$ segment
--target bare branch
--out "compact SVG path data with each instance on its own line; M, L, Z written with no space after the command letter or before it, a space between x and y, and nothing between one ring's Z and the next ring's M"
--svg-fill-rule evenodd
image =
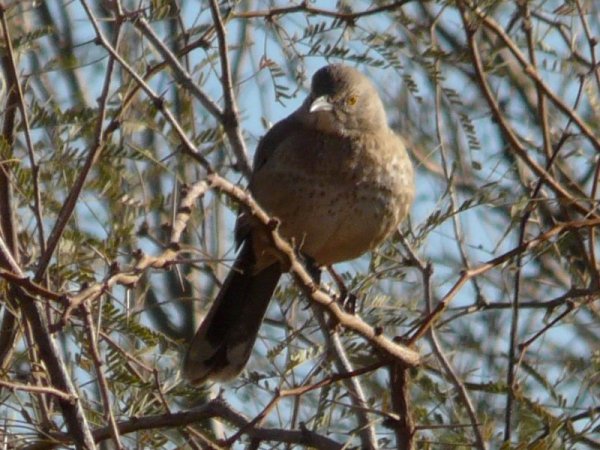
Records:
M90 309L85 303L82 306L85 323L85 329L88 340L89 349L96 371L97 380L102 400L104 411L104 415L109 427L114 444L117 449L122 449L124 448L121 442L119 432L111 406L110 389L103 369L104 365L103 360L99 352L97 334Z
M231 143L240 169L248 177L251 170L240 126L238 109L235 97L227 45L226 30L216 0L210 0L211 13L215 24L219 49L221 68L221 82L223 89L224 101L225 105L223 115L223 125Z
M71 395L58 389L48 386L25 385L25 384L16 383L5 380L0 379L0 386L1 386L10 390L30 392L38 394L42 394L54 396L59 398L67 402L72 402L76 399Z
M83 166L79 171L79 175L74 185L71 189L59 213L54 226L51 232L46 248L42 247L42 253L34 279L39 282L43 278L51 259L68 223L72 216L84 185L88 177L90 172L100 156L102 150L106 143L104 131L104 124L109 93L114 67L114 58L110 58L107 65L102 91L99 102L99 112L96 124L94 141ZM114 46L118 46L120 38L119 26L117 28L114 38Z

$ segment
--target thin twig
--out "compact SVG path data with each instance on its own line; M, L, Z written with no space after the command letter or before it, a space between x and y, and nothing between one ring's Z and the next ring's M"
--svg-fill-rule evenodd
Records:
M510 144L512 150L525 162L529 168L555 192L557 196L582 214L589 217L600 217L599 215L594 212L591 205L582 204L579 200L572 195L543 167L530 157L525 146L521 142L519 138L507 121L498 102L494 96L485 75L484 67L476 38L475 39L476 28L466 15L466 11L464 5L464 0L461 0L458 4L459 9L463 18L463 25L467 36L467 40L476 75L482 91L489 105L495 119L503 132L505 137Z
M219 52L219 58L221 66L221 81L224 99L223 126L235 153L237 158L238 168L248 176L251 171L246 149L240 126L239 115L235 97L233 82L230 68L226 34L226 30L216 0L210 0L210 8L216 30Z
M598 45L598 37L594 36L593 35L580 0L575 0L575 4L577 8L578 13L586 38L588 44L591 61L591 71L593 72L596 83L597 88L600 89L600 65L597 60L596 55L596 49Z
M227 439L226 443L227 447L233 445L240 437L246 433L246 428L251 428L263 422L268 415L279 402L281 399L292 397L299 397L314 390L329 386L338 382L353 379L364 374L372 372L384 366L385 362L381 362L345 373L338 373L311 384L298 386L276 392L275 394L259 414L258 414L243 428ZM365 410L369 409L365 405Z
M63 400L67 402L73 402L76 397L65 392L50 386L45 386L27 385L19 383L14 383L6 380L0 379L0 386L10 390L29 392L39 394L44 394L54 396Z
M125 61L108 41L102 32L98 22L86 0L80 0L81 3L95 31L98 43L119 63L143 90L152 101L154 105L165 117L174 130L182 145L185 152L194 159L205 169L207 173L213 173L214 171L209 163L192 142L165 103L164 99L155 93L154 91L134 69Z
M21 116L29 162L31 167L34 202L34 215L36 219L36 225L38 232L38 243L42 253L46 247L44 228L43 213L39 183L39 166L36 160L31 135L29 120L23 92L19 79L14 50L12 44L12 40L6 17L6 9L4 5L0 3L0 18L4 38L6 45L7 58L6 60L10 74L9 79L13 80L10 88L15 90L17 97L17 103Z
M48 240L47 248L43 249L38 264L34 280L39 281L43 278L53 255L61 239L67 225L72 216L84 186L91 171L98 160L106 142L104 130L109 91L112 80L115 64L114 58L110 57L108 61L103 86L100 96L98 114L94 139L93 143L83 166L78 171L79 174L64 203L59 213ZM113 45L118 48L121 34L120 31L121 26L117 21Z
M364 391L358 377L354 376L342 378L349 394L350 400L354 407L353 411L356 417L361 443L361 449L368 450L373 450L379 448L373 423L369 418L367 411L368 405ZM346 375L354 372L354 370L341 341L337 327L333 327L328 326L322 308L314 306L313 310L325 339L330 354L331 354L338 372L341 375Z
M440 79L435 79L435 108L436 116L435 127L440 151L441 165L446 183L451 206L454 211L458 210L458 201L456 189L454 182L454 174L450 171L446 148L446 143L442 131L444 126L442 114L442 88ZM459 215L455 214L452 217L452 223L454 231L456 245L464 268L469 269L470 263L465 250L465 242ZM477 294L479 300L482 296L482 291L475 277L472 281L473 287ZM437 47L436 26L436 21L431 25L431 38ZM439 58L436 58L435 63L436 73L441 73L440 62Z
M517 59L521 65L525 74L530 77L543 92L565 116L572 119L579 129L589 140L595 148L597 152L600 152L600 138L592 128L568 105L564 102L562 98L551 89L542 78L534 66L531 65L525 56L517 46L506 33L501 25L482 11L477 5L470 5L466 0L460 0L459 5L467 5L470 9L477 17L483 25L497 35Z
M315 7L306 0L297 5L281 7L277 7L266 10L237 12L232 13L233 18L265 18L269 19L276 16L293 14L294 13L301 13L320 16L329 17L346 21L353 22L360 18L375 15L382 12L395 10L400 8L406 4L412 2L412 0L402 0L356 12L345 12L338 10L331 10Z
M411 337L407 340L408 346L412 345L426 334L431 326L438 321L441 315L446 309L451 301L471 278L478 276L514 258L523 253L547 242L553 237L565 232L574 230L600 226L600 219L590 219L586 220L575 221L559 224L547 231L500 255L477 267L462 272L457 281L452 285L435 308L421 324Z
M132 21L133 25L146 37L165 60L165 64L170 68L176 81L195 96L204 108L219 121L223 121L223 113L217 104L203 91L199 87L194 81L188 71L183 66L165 43L154 31L143 16L139 14L134 14Z
M453 384L459 395L463 405L467 412L475 439L475 444L479 450L487 450L488 447L483 437L479 418L477 414L467 388L454 369L452 365L446 356L437 336L436 327L432 326L428 334L429 340L434 353L436 357L441 364L447 376ZM411 259L419 270L423 280L425 305L427 314L431 315L433 310L431 278L433 274L433 269L430 263L422 260L412 249L404 237L400 236L401 243L409 253Z
M104 364L99 352L97 334L89 305L84 303L82 307L85 325L85 330L87 335L90 354L94 363L99 391L101 396L105 419L108 423L113 442L117 449L123 449L117 424L112 410L108 383L104 371Z

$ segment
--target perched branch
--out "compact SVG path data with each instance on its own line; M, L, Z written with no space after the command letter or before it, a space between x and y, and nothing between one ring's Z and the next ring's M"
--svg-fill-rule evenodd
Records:
M367 324L357 316L346 312L336 301L323 290L316 286L310 274L299 260L290 244L280 237L277 231L277 222L267 215L248 193L215 174L210 174L209 178L215 188L248 207L249 212L271 231L270 236L272 246L278 253L303 292L308 298L320 305L338 322L343 326L357 333L387 357L394 360L403 367L414 367L420 364L421 358L418 353L405 346L388 339L377 329Z

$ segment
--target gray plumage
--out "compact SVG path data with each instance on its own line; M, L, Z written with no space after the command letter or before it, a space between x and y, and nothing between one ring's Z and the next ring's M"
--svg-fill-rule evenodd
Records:
M249 188L256 201L271 215L281 220L280 233L296 245L299 251L321 265L328 265L355 258L377 246L395 229L408 212L414 196L413 169L402 140L389 128L383 104L373 84L357 70L336 63L320 69L313 77L310 94L298 110L272 127L260 142L255 154L253 171ZM249 357L269 302L283 270L270 247L263 227L257 225L249 214L241 213L236 226L236 237L241 248L235 263L215 301L191 343L183 365L184 376L193 383L200 383L207 379L224 380L234 377L243 369Z

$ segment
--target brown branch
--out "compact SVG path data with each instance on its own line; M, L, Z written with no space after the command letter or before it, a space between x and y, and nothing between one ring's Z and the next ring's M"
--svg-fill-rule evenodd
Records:
M464 0L461 0L458 5L462 15L464 28L467 35L467 41L477 77L482 91L489 105L495 119L512 149L540 179L541 179L563 200L585 216L596 217L600 217L594 211L590 205L582 204L572 195L544 168L530 157L525 146L521 142L518 136L510 126L507 121L498 102L494 96L485 75L484 67L476 38L475 39L476 28L466 15L464 4Z
M3 237L6 242L6 247L10 255L17 255L18 248L17 243L17 231L15 227L15 212L13 195L11 181L10 161L0 160L0 237ZM7 58L6 54L2 59L2 66L7 82L7 101L4 107L4 121L2 127L2 138L7 148L13 149L14 143L14 130L15 112L17 107L18 97L16 90L12 85L19 82L12 77L12 71L7 70ZM6 268L9 264L4 258L4 254L0 254L0 265Z
M277 232L273 225L277 223L268 216L252 198L250 194L216 174L208 174L206 181L200 181L191 188L184 197L175 220L171 241L168 249L158 256L154 257L138 253L139 260L134 267L126 271L119 271L108 276L103 282L94 284L77 294L68 297L69 305L57 327L64 326L72 311L86 301L93 301L116 285L132 286L136 284L148 268L166 268L176 262L179 249L178 241L191 213L191 205L210 187L217 189L247 207L258 220L271 231L271 242L274 248L289 265L292 274L300 287L310 299L324 307L332 317L343 326L359 334L387 357L394 359L406 367L414 367L420 364L421 357L417 352L387 338L377 329L369 325L357 316L345 312L333 298L315 285L309 273L297 258L293 249Z
M46 299L62 302L65 300L64 294L54 292L34 282L23 274L19 275L11 271L0 268L0 278L3 278L13 285L19 286L27 291L28 293L39 296ZM2 247L3 243L0 243L0 247ZM0 249L0 254L4 254L3 253Z
M105 420L107 421L115 447L120 450L124 448L121 442L119 432L111 406L110 391L104 372L104 364L99 352L97 334L90 309L86 303L82 305L85 327L85 331L87 335L89 351L93 361L97 378L97 382L101 397Z
M238 109L235 98L234 89L230 67L227 44L226 31L216 0L210 0L210 8L216 30L221 68L221 81L224 99L223 125L236 155L238 168L247 176L251 173L251 169L240 126Z
M20 85L12 56L9 52L5 52L0 61L6 82L7 97L4 107L4 120L2 126L2 136L3 143L9 151L6 160L0 160L0 238L4 238L6 245L6 252L0 252L0 268L6 268L10 270L10 262L6 260L5 253L18 261L20 259L17 236L18 232L15 217L16 203L13 196L13 188L11 182L12 173L10 160L14 157L15 129L16 112L21 102L19 97ZM8 368L11 364L11 360L19 330L17 301L14 290L10 289L6 294L6 301L3 307L2 318L0 325L0 368ZM8 30L4 17L4 6L0 4L3 18L3 27ZM10 36L6 35L6 40L10 43Z
M101 282L93 284L74 295L66 296L65 300L67 301L68 305L58 322L52 326L52 331L56 331L66 326L73 311L80 307L85 302L93 302L117 285L128 287L136 285L144 274L146 270L151 268L164 269L177 262L177 258L178 252L168 249L160 255L155 257L146 255L139 251L135 255L139 260L132 268L121 271L117 271L107 276L105 280Z
M83 405L76 395L76 390L70 377L71 376L62 358L59 350L51 335L47 325L37 304L36 299L21 289L17 287L22 310L30 325L38 353L46 368L51 384L55 388L68 394L73 400L58 399L59 404L69 433L78 448L91 449L95 448L89 425L85 415Z
M476 447L480 450L487 450L488 446L483 437L479 418L465 384L460 378L445 354L437 336L436 327L432 325L428 333L430 342L433 352L443 368L447 377L452 383L457 391L465 409L466 409L475 438ZM400 236L400 240L405 249L409 252L410 258L419 270L423 281L424 300L427 314L431 316L433 307L432 302L432 285L431 280L433 273L433 268L431 264L422 260L413 250L403 236ZM418 425L415 429L419 429Z
M84 186L91 170L98 160L105 145L106 141L106 137L104 127L109 91L114 71L115 63L114 58L110 57L108 61L103 85L99 100L99 109L94 138L94 141L83 165L79 170L79 174L73 186L70 190L59 213L48 240L47 248L42 247L42 253L37 268L34 280L39 282L45 274L51 259L58 245L68 223L72 216ZM120 39L120 23L117 22L114 38L114 47L118 46Z
M570 231L600 226L600 219L590 219L586 220L575 221L559 224L535 238L529 240L507 252L477 267L463 271L460 277L448 291L428 317L423 322L414 334L407 340L408 346L412 345L418 340L423 337L433 324L437 322L442 314L446 309L451 301L465 284L472 278L480 275L506 262L511 260L517 256L546 242L553 237L565 232Z
M394 342L382 334L379 329L372 327L357 316L346 312L333 298L315 284L310 274L298 259L292 246L281 237L277 231L277 221L270 218L254 200L251 195L216 174L207 176L215 188L248 207L251 214L270 230L270 243L289 270L300 288L308 298L325 308L328 313L341 325L355 332L361 336L388 358L394 359L404 367L417 367L421 361L419 353L401 344Z
M379 6L365 10L356 12L343 12L339 10L332 10L324 9L312 6L306 0L297 5L282 7L278 7L260 11L246 11L238 13L232 13L232 17L241 19L256 18L263 18L270 19L277 16L297 13L301 13L320 16L329 17L342 20L349 22L353 22L357 19L377 14L383 12L395 10L414 0L402 0Z
M174 428L193 425L211 418L220 418L236 427L245 429L244 434L253 439L264 441L274 441L316 448L323 450L342 450L345 446L327 437L320 435L305 428L297 430L265 428L255 426L247 427L249 421L243 416L232 409L220 399L216 399L191 411L146 416L123 421L117 423L118 430L121 435L147 430L153 430L163 428ZM110 438L111 434L109 427L98 428L92 433L97 444ZM23 449L27 450L40 450L50 448L56 444L52 442L47 444L43 443L35 443ZM65 434L56 434L55 439L66 444L72 441L71 437Z
M192 142L165 103L163 98L157 95L154 91L134 69L118 54L113 45L110 44L102 32L98 22L86 0L80 0L81 3L95 31L98 44L105 48L107 51L135 81L152 101L154 105L165 117L174 130L182 145L185 152L194 159L209 173L214 173L209 162L204 157Z
M45 386L27 385L19 383L15 383L7 380L0 379L0 386L9 390L29 392L37 394L41 394L50 395L58 398L62 400L70 403L74 401L76 397L68 393L50 386Z
M168 66L171 70L176 81L191 92L205 109L218 120L222 122L224 114L216 103L203 91L199 87L194 81L189 73L183 66L165 43L154 31L150 26L145 18L140 14L129 14L133 25L145 36L164 59L164 63L155 65L158 69ZM153 69L152 72L156 71L157 69Z
M389 425L395 430L396 436L396 445L399 450L413 450L415 447L415 425L412 411L409 386L410 387L409 375L407 369L396 364L390 364L391 405L397 419Z
M551 89L544 81L536 69L527 59L518 47L510 38L506 33L501 25L497 23L494 19L490 17L476 5L471 5L468 1L462 0L459 3L459 7L468 6L470 10L474 13L484 26L498 36L520 63L525 73L552 102L555 106L574 122L581 131L589 140L595 148L597 152L600 152L600 140L595 131L586 124L584 120Z
M38 231L38 237L40 248L43 252L45 248L44 223L42 216L42 210L41 197L39 183L39 167L35 158L34 150L31 135L29 120L22 87L19 81L16 59L12 43L11 35L6 16L6 8L4 4L0 4L0 21L2 25L2 29L5 40L7 57L2 59L6 66L4 70L8 72L10 83L10 88L16 96L15 102L20 112L32 177L32 181L34 202L34 214Z
M190 217L194 203L207 192L211 186L209 182L202 180L189 187L182 188L182 199L172 227L169 247L161 254L155 257L146 255L139 251L134 255L137 259L136 265L126 270L116 270L109 274L104 281L90 285L76 294L63 297L68 304L59 322L52 328L59 329L66 325L69 318L73 311L88 301L93 302L106 292L118 285L129 287L137 284L146 271L151 268L163 269L171 266L176 263L180 247L179 242Z

